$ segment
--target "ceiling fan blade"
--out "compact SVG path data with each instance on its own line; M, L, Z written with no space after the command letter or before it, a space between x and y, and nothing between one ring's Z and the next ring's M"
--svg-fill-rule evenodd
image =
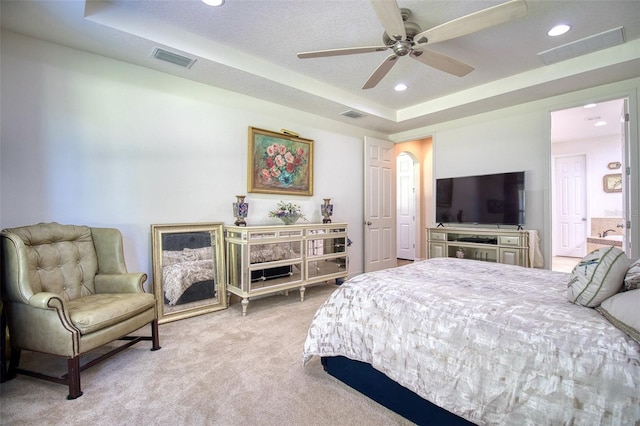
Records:
M361 89L367 89L375 87L386 75L396 63L398 58L394 53L385 59L371 75L367 81Z
M359 47L351 48L335 49L315 51L306 52L302 52L297 54L298 58L311 58L326 57L347 55L356 54L376 52L383 51L389 48L386 46L370 46L368 47Z
M455 38L476 32L525 16L527 13L527 5L525 0L514 0L485 9L450 21L422 32L415 36L414 40L419 44L427 43L431 44Z
M400 9L395 0L371 0L372 5L382 26L389 37L395 40L404 40L406 37L406 32Z
M461 77L469 73L474 70L474 67L443 54L429 50L422 51L412 51L410 54L411 57L422 63L442 71Z

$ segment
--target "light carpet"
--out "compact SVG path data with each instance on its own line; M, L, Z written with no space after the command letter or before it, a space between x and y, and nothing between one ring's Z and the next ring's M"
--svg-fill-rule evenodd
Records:
M150 342L141 342L82 373L81 378L84 395L76 400L67 401L68 387L20 375L0 386L0 425L56 424L75 425L311 425L408 425L412 423L350 388L323 371L320 360L315 358L306 366L302 367L302 349L308 327L316 310L337 287L331 283L306 288L305 302L300 302L298 291L290 291L288 296L276 295L250 301L247 317L242 317L240 303L234 303L226 310L159 325L162 350L150 352ZM24 351L20 366L65 372L66 360Z

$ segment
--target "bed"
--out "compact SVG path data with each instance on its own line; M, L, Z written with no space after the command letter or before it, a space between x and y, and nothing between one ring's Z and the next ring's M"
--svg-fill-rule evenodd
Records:
M348 280L319 308L310 326L303 350L303 364L319 356L328 372L418 424L489 424L512 425L565 424L601 424L624 425L640 423L640 349L637 318L624 317L640 305L640 289L623 292L625 272L631 269L620 257L615 271L603 262L598 273L598 264L591 259L582 261L584 268L573 273L592 277L583 280L584 288L570 274L455 258L436 258L396 268L359 275ZM593 287L606 268L605 280L619 280L620 284ZM620 303L626 304L627 313L618 315ZM587 298L592 307L582 306Z

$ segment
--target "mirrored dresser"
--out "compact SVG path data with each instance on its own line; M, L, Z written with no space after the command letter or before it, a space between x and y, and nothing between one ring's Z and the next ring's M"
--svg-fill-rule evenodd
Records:
M347 223L312 223L306 224L259 226L225 226L227 274L227 292L242 297L242 314L246 315L248 304L251 297L287 292L292 289L299 289L302 302L306 285L334 280L344 280L348 273L347 232Z

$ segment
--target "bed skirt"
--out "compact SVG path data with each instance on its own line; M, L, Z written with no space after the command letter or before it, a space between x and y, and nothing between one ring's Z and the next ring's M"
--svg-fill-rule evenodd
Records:
M474 424L422 398L415 393L403 387L367 363L354 360L341 356L335 357L322 357L321 362L325 371L337 379L389 409L399 414L409 420L419 425L431 425L466 426Z

